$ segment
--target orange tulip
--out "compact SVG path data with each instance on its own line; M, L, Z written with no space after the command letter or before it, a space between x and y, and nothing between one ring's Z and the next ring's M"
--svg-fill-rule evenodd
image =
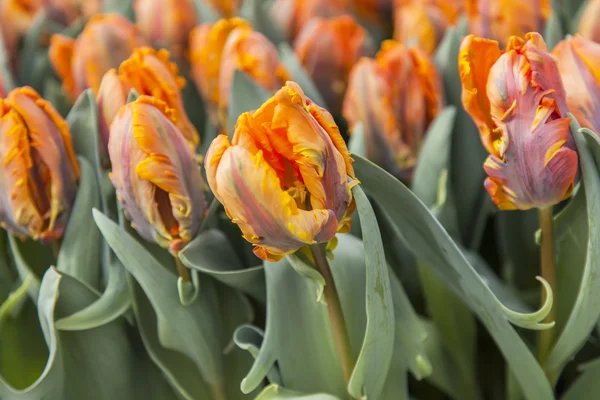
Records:
M490 154L483 167L489 176L485 182L485 186L491 197L500 209L513 209L546 208L568 197L573 189L578 166L578 158L569 129L570 118L566 118L567 112L566 96L555 60L548 51L542 37L537 33L528 33L525 38L511 37L505 52L501 52L497 42L469 35L463 41L459 55L459 68L463 89L463 106L478 126L483 144Z
M20 40L29 29L36 15L42 8L42 0L2 0L0 3L0 34L3 39L4 45L9 56L13 58L16 52Z
M63 81L63 89L74 101L86 88L91 88L97 95L103 75L112 68L117 68L122 61L129 57L134 48L141 46L144 42L136 27L124 17L118 14L107 14L93 17L76 40L62 35L52 35L49 53L50 60L56 72Z
M236 69L244 72L258 84L268 91L274 91L288 79L289 75L279 61L276 48L268 39L261 34L253 30L247 22L238 18L227 20L222 20L214 24L204 24L197 27L192 31L190 39L190 52L193 78L206 103L208 111L213 123L224 122L228 106L229 94L233 74Z
M220 13L223 17L227 18L231 18L235 16L241 4L241 0L207 0L213 8Z
M394 39L400 42L407 44L414 45L421 48L429 54L433 53L444 36L448 28L456 23L461 11L461 3L455 0L404 0L396 2L396 6L394 12Z
M579 23L578 32L583 37L600 43L600 27L597 22L600 15L600 0L589 0L583 13L581 19Z
M394 0L352 0L352 6L355 12L361 19L374 25L383 26L389 25L393 12Z
M579 36L574 36L557 44L553 51L558 60L558 67L566 90L568 107L581 125L600 133L600 73L599 69L600 63L600 44Z
M134 228L142 237L170 250L175 254L185 246L198 232L206 207L204 196L202 189L204 184L199 167L182 134L172 122L173 116L165 103L158 99L147 96L140 96L137 100L121 108L111 127L110 137L108 150L112 166L111 180L128 219L130 219Z
M551 8L548 0L531 0L527 1L515 0L466 0L466 10L469 21L470 32L477 36L495 40L499 42L501 46L505 46L510 36L522 36L529 32L542 31L544 25L551 12Z
M151 45L157 48L167 48L177 57L182 57L187 49L189 34L197 22L196 11L192 0L135 0L133 6L136 19L136 24L141 32Z
M444 99L441 79L431 59L421 49L408 47L389 39L382 44L382 48L375 59L363 58L352 68L343 108L343 115L352 131L359 122L364 129L367 157L401 179L409 180L421 147L426 129L443 107Z
M12 234L32 237L34 240L51 241L62 237L77 190L79 175L79 168L74 152L68 125L51 104L43 99L30 87L22 87L11 91L6 99L0 99L0 182L0 225Z
M351 68L361 57L370 55L373 51L373 45L366 31L350 16L341 16L328 19L316 18L310 21L301 31L294 44L294 50L302 64L314 81L324 98L327 105L334 115L340 112Z
M7 93L1 72L0 75L0 98L4 98L6 95Z
M254 252L260 259L275 261L307 244L326 242L334 238L336 232L348 232L351 224L350 218L355 206L350 189L356 182L352 166L352 160L332 116L325 110L310 101L295 82L287 82L285 86L255 112L244 113L239 117L231 143L226 135L221 135L214 140L204 158L208 182L215 196L224 206L228 215L242 230L244 238L254 245Z
M350 8L349 0L332 0L328 1L316 0L276 0L272 9L272 14L273 18L288 39L292 40L296 38L301 29L312 19L316 17L323 17L321 18L333 17L345 14L349 12Z

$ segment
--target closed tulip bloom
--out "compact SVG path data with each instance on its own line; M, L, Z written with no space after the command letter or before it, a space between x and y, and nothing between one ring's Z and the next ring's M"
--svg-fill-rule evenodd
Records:
M373 55L373 45L367 33L352 17L346 15L328 19L316 18L310 21L301 31L294 44L294 50L300 61L314 81L323 96L330 111L335 115L340 113L351 67L362 57Z
M205 156L205 166L209 185L216 197L224 206L228 215L240 228L245 239L254 245L254 253L262 259L274 261L294 252L304 245L325 242L334 238L336 232L346 232L350 229L352 213L355 205L350 189L356 182L349 153L331 114L309 100L295 82L288 83L256 111L242 114L238 120L231 143L226 135L221 135L214 140Z
M5 47L9 56L13 57L17 50L19 42L24 35L30 28L36 15L42 8L42 0L0 0L0 34L2 36Z
M332 0L328 1L316 0L276 0L273 5L271 12L274 20L289 40L294 40L302 28L312 19L316 17L328 18L345 14L350 11L350 4L349 0Z
M525 38L511 37L505 52L500 51L497 42L472 36L465 37L459 55L459 68L463 89L463 106L478 126L483 144L490 155L483 166L489 177L485 180L485 186L491 197L500 209L512 209L547 208L570 196L578 167L578 156L574 149L574 142L569 130L566 96L556 62L538 33L528 33Z
M594 41L600 43L600 27L597 22L600 15L600 0L589 0L583 13L579 23L578 32L583 37Z
M100 138L102 142L100 148L102 153L107 156L107 152L110 132L110 125L120 110L126 103L131 87L120 79L115 69L111 69L103 76L96 100L98 107L98 111Z
M52 35L49 53L50 60L55 70L63 82L63 89L74 101L86 88L91 88L97 95L103 75L112 68L116 68L130 55L134 48L141 46L144 42L136 27L124 17L119 14L107 14L93 17L76 40L62 35Z
M177 254L197 233L204 215L206 206L202 189L204 184L199 167L182 134L167 116L171 111L164 102L150 96L140 96L137 100L122 107L112 124L108 149L112 167L110 178L116 189L117 196L133 228L144 238L170 250L173 254Z
M351 131L360 122L366 137L365 141L367 157L400 179L409 180L422 144L426 130L443 106L444 98L441 79L431 59L420 49L405 46L397 42L390 40L384 42L375 59L363 58L354 67L351 73L343 107L343 116L348 121Z
M567 95L567 104L570 111L581 125L600 133L600 74L598 70L600 63L600 44L579 36L574 36L558 43L553 50L553 54L557 57L558 66Z
M444 36L448 28L456 23L461 11L461 3L454 0L402 0L396 2L396 6L394 12L394 39L405 44L419 47L429 54L433 53Z
M0 99L0 199L0 225L13 234L48 242L62 237L76 193L79 177L79 168L74 152L68 125L50 103L41 98L32 88L22 87L11 91L6 99Z
M190 35L190 55L192 66L192 75L195 83L203 97L210 117L213 123L223 122L228 104L229 92L235 69L243 71L258 84L268 91L272 91L283 85L288 75L280 63L275 46L263 35L254 31L249 23L239 18L221 20L214 24L203 24L195 28Z
M153 47L160 48L167 48L177 57L183 56L187 48L189 34L196 24L197 20L196 15L196 11L192 0L135 0L133 6L136 19L136 24L140 31Z
M508 40L511 36L522 36L529 32L542 31L546 20L552 11L548 0L530 0L526 1L516 0L467 0L465 4L468 18L470 32L477 36L498 41L503 48L506 45Z

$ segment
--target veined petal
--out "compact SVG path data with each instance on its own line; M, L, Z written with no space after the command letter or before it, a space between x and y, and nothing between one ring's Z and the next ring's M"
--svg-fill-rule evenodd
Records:
M108 144L111 124L121 107L125 105L131 88L126 82L120 80L115 69L111 69L103 76L96 101L98 106L99 122L99 129L101 136L102 143L101 150L106 155Z

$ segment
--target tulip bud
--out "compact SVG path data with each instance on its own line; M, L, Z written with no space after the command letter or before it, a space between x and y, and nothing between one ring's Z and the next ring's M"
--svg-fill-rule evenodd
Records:
M600 104L598 100L600 93L600 76L597 69L600 64L600 44L579 36L574 36L558 43L552 52L558 58L558 66L567 95L567 104L570 111L581 125L595 131L600 134Z
M48 101L42 99L31 87L22 87L11 91L6 99L0 99L0 198L0 225L12 234L26 236L45 242L58 239L62 237L77 190L79 175L79 168L73 148L68 125Z
M340 112L350 70L357 60L364 56L370 56L373 52L373 45L367 33L352 17L346 15L328 19L314 18L301 31L294 44L294 50L300 61L319 89L329 109L335 115Z
M449 0L423 0L410 2L404 1L397 2L394 12L394 39L405 44L413 45L422 49L429 54L433 53L444 36L448 28L456 23L461 11L461 4L455 1Z
M231 143L226 135L220 135L214 140L205 156L205 166L209 185L216 197L224 206L227 213L243 232L243 237L254 245L254 252L260 259L275 261L307 244L326 242L334 238L336 232L349 232L355 204L350 189L356 182L349 153L331 114L309 100L295 82L287 82L285 86L255 112L244 113L239 117Z
M76 40L62 35L52 35L49 53L50 60L56 72L63 81L63 89L74 101L86 88L91 88L97 95L103 75L112 68L117 68L121 62L127 58L136 47L143 45L143 40L135 26L120 14L107 14L93 17Z
M221 20L214 24L203 24L195 28L190 35L190 51L193 79L204 99L210 117L213 123L224 122L228 105L229 92L233 75L236 69L244 72L258 84L268 91L273 91L285 83L289 76L279 61L276 48L268 39L261 34L252 30L250 24L239 18Z
M24 0L2 0L0 3L0 34L3 38L4 46L8 54L12 59L17 51L19 42L24 35L29 29L33 22L35 16L42 8L42 0L36 0L32 1Z
M214 9L219 12L220 15L226 18L231 18L235 16L240 8L241 0L207 0Z
M500 209L512 209L547 208L568 197L572 191L578 167L578 158L569 128L570 118L566 118L567 112L566 96L555 60L548 51L542 37L537 33L528 33L525 38L511 37L505 52L500 51L497 42L471 36L464 38L459 55L459 70L463 88L462 98L464 107L478 126L484 146L490 154L484 165L488 177L485 182L486 189Z
M349 0L332 0L328 1L316 0L276 0L271 10L272 15L274 20L289 40L294 40L302 28L312 19L316 17L328 18L346 14L349 10Z
M158 48L168 48L176 57L182 57L187 48L189 34L196 24L196 11L192 0L135 0L133 5L137 26L141 32L153 47Z
M491 39L498 41L503 48L508 38L512 36L522 36L529 32L542 31L546 20L552 11L548 0L530 0L526 1L518 0L468 0L465 4L467 14L469 21L469 26L470 32L479 37Z
M382 47L375 59L363 58L352 69L343 107L343 116L348 122L351 130L361 122L366 138L365 142L367 157L400 179L409 180L422 144L426 130L443 106L444 99L441 79L431 59L420 49L407 47L397 42L390 40L383 42Z
M594 41L600 43L600 27L597 22L600 15L600 0L589 0L583 13L579 23L578 32L583 37Z
M122 106L126 104L129 93L131 89L128 85L119 78L115 69L111 69L106 73L102 79L96 100L98 107L98 111L100 138L102 142L100 147L103 155L107 155L107 151L109 139L110 125L118 113Z
M170 250L174 255L183 248L198 232L206 207L205 200L202 190L204 184L199 167L182 134L167 116L173 112L161 100L147 96L141 96L135 101L122 107L111 126L108 151L112 165L110 178L116 189L117 196L124 209L127 218L131 220L133 228L144 238Z

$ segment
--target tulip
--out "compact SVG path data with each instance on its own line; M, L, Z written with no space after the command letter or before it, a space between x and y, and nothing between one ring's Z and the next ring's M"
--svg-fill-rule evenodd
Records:
M62 35L52 35L49 53L50 60L56 72L63 81L63 89L74 101L86 88L91 88L94 93L98 93L102 77L109 70L116 67L130 55L134 48L141 46L144 42L136 27L124 17L118 14L107 14L93 17L76 40Z
M0 183L0 225L13 234L46 242L60 239L63 234L76 193L80 172L73 148L68 125L48 101L44 100L31 87L21 87L10 92L7 98L0 100Z
M199 229L206 207L204 196L202 190L204 183L193 153L189 149L183 135L168 117L172 111L159 99L148 96L140 96L137 100L122 107L111 126L108 150L112 167L110 178L116 189L117 196L133 228L144 238L170 250L175 255L195 236Z
M239 117L231 143L226 135L220 135L214 140L205 156L205 166L209 185L216 197L224 206L227 213L240 228L244 238L254 245L254 252L260 259L275 261L303 246L332 240L337 232L348 232L351 225L351 214L355 207L350 188L356 184L350 156L338 129L331 115L308 99L296 83L289 82L255 112L246 112Z
M294 40L302 28L312 19L316 17L328 18L346 14L350 9L349 0L332 0L328 1L316 0L276 0L271 10L272 15L274 20L289 40Z
M106 156L108 147L110 128L112 122L118 113L121 107L125 105L131 88L124 82L120 79L115 69L111 69L103 76L96 100L98 107L99 128L101 143L100 149L102 156Z
M597 71L600 60L600 44L579 36L574 36L557 44L553 51L558 60L558 67L566 91L568 108L581 125L595 131L600 134L600 76Z
M241 0L208 0L208 3L225 18L231 18L235 16L239 8L240 8Z
M342 103L351 68L361 57L371 55L373 51L373 45L366 31L350 16L341 16L334 18L326 19L316 18L310 21L301 31L294 44L294 50L300 61L314 81L323 96L327 105L334 115L340 114Z
M600 12L600 0L589 0L583 13L581 19L579 23L578 32L583 37L600 43L600 28L597 23Z
M465 4L469 23L470 32L479 37L491 39L498 41L501 46L505 46L510 36L522 36L529 32L542 31L546 20L552 11L548 0L530 0L526 1L518 0L467 0Z
M352 69L343 107L343 115L352 131L359 122L364 130L367 157L400 179L409 180L422 144L426 130L443 106L444 99L441 79L431 59L421 49L408 47L389 39L382 44L382 48L375 59L363 58Z
M17 51L19 42L31 26L36 15L42 8L42 0L2 0L0 3L0 35L2 36L5 48L9 56L13 57Z
M463 90L462 99L465 110L469 113L479 129L484 147L490 154L483 167L489 176L485 182L486 189L499 208L504 210L537 208L546 209L569 196L572 191L578 167L578 158L569 129L570 118L567 118L567 105L565 93L554 57L549 53L541 36L537 33L528 33L524 38L510 37L506 51L501 52L497 42L470 35L463 40L459 55L459 69Z
M178 57L182 57L187 48L189 34L196 24L197 20L196 15L196 11L192 0L135 0L133 7L136 19L136 24L140 31L153 47L170 49L172 53Z
M352 4L355 14L362 20L376 26L384 27L390 24L390 16L393 15L394 0L352 0Z
M228 104L229 92L233 75L236 69L244 72L258 84L268 91L274 91L288 79L289 75L279 61L276 48L268 39L261 34L252 30L251 25L239 18L222 20L214 24L204 24L195 28L190 37L190 51L193 79L204 99L211 120L216 124L220 121L224 125Z
M424 50L429 54L433 53L444 36L448 28L456 23L461 12L462 4L454 0L416 0L408 1L405 0L397 2L394 12L394 39L400 42L416 46Z
M5 87L5 86L2 75L0 72L0 98L2 98L6 97L7 91Z

